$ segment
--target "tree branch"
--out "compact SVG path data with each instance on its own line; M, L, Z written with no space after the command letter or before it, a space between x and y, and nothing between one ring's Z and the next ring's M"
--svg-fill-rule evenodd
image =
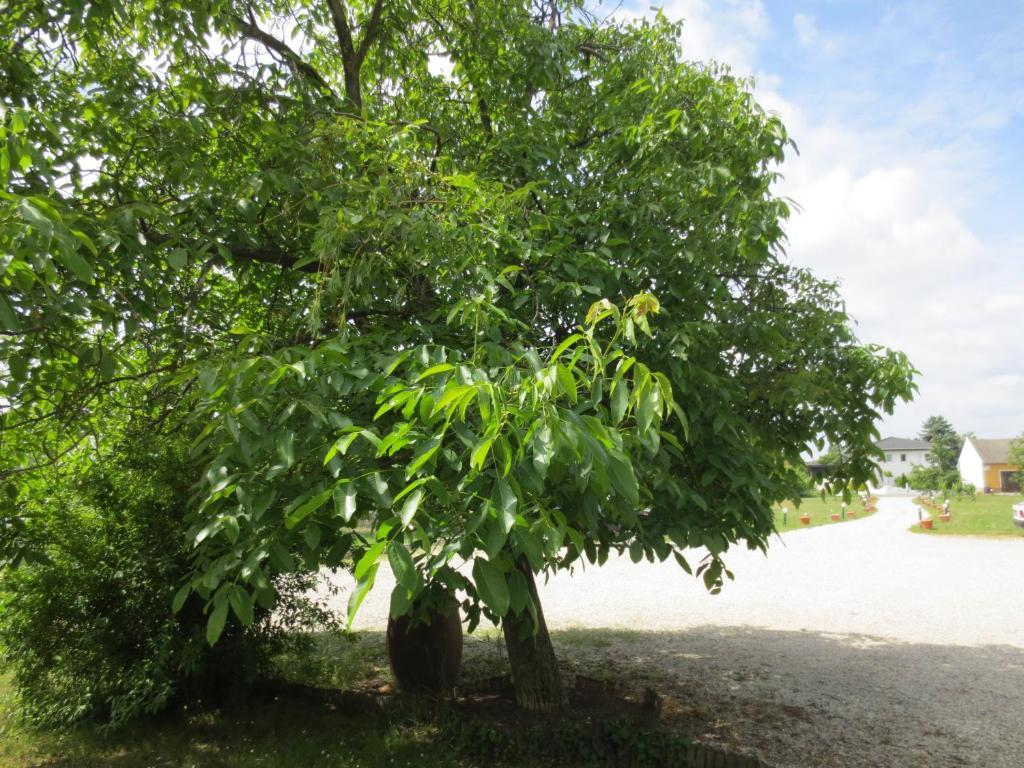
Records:
M357 52L357 59L360 66L364 60L371 46L378 36L380 32L380 28L383 6L383 0L375 0L363 37Z
M357 48L355 44L345 7L342 0L327 0L338 42L343 64L346 96L351 103L359 110L362 106L360 72L363 62L371 47L379 35L381 27L381 20L384 0L375 0L361 40Z
M31 472L51 466L55 464L63 457L78 447L86 438L82 436L65 449L52 456L48 456L48 460L34 464L8 469L0 470L0 480L18 474Z
M311 80L322 90L337 100L337 95L321 74L296 52L285 43L257 26L254 21L248 21L236 16L234 20L240 32L246 37L261 44L265 47L281 56L295 72L304 76Z

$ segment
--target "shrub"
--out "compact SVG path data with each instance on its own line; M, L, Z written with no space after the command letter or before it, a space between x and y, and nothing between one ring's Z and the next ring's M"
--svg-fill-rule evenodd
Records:
M20 714L32 724L60 726L86 719L113 726L181 704L211 704L237 693L268 671L270 656L281 648L289 622L271 621L266 613L246 631L234 626L212 650L205 642L206 617L200 602L188 603L177 616L172 610L172 598L188 572L189 554L184 535L189 486L196 480L179 441L142 436L123 440L100 458L25 485L16 501L25 537L44 548L45 555L0 572L0 653L16 684ZM278 586L295 599L308 585L294 580ZM292 624L311 621L310 610L289 611Z

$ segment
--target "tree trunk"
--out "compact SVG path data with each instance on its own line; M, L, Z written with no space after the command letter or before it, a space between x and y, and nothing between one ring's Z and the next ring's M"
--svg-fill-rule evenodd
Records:
M502 620L503 631L509 658L516 701L521 708L530 712L556 712L565 708L568 702L543 614L532 570L524 558L520 558L516 565L526 579L530 596L536 608L537 627L533 626L532 618L526 609L518 617L508 613Z

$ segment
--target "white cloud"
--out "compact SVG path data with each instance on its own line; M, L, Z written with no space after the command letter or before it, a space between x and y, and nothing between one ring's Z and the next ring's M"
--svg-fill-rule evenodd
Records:
M921 371L918 397L881 425L883 433L915 435L927 415L945 414L959 430L971 430L982 436L1011 436L1024 430L1024 308L1024 242L999 242L972 228L966 214L990 188L982 148L970 138L928 145L905 128L920 118L916 105L907 103L901 124L844 121L842 104L799 103L787 95L782 78L759 70L758 45L770 38L771 25L760 2L711 3L678 0L665 8L667 16L689 20L682 42L684 54L696 59L715 58L733 64L740 73L758 71L756 96L765 107L779 113L801 150L786 160L778 191L801 206L787 226L789 258L828 279L837 279L861 339L904 350ZM840 44L823 36L812 17L797 15L793 22L801 44L826 52Z
M794 16L793 21L800 45L806 48L819 50L827 54L833 53L839 49L839 41L837 37L825 35L818 26L815 17L799 13Z
M728 64L737 75L744 76L753 74L757 44L769 34L771 25L762 0L671 0L660 6L668 18L683 21L683 32L679 43L683 52L689 60L704 62L715 61ZM611 17L623 21L649 15L653 12L640 12L626 8L619 8Z

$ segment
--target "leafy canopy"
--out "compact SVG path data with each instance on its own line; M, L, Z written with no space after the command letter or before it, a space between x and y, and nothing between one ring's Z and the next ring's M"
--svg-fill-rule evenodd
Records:
M923 424L919 435L920 439L930 442L931 446L928 457L929 465L945 473L957 473L959 455L964 443L964 437L957 433L950 422L942 415L928 417Z
M2 424L20 460L0 470L10 480L83 450L128 379L171 389L203 428L194 449L207 466L191 528L196 568L177 603L196 591L208 604L214 641L230 612L246 622L255 603L273 604L273 574L349 564L359 584L349 608L356 609L385 561L397 576L391 611L403 614L422 594L463 590L471 617L531 614L535 609L517 562L539 573L627 551L634 560L674 557L689 571L682 549L706 547L701 573L710 589L721 584L724 551L737 542L763 547L772 529L771 503L797 493L802 450L824 440L843 449L835 481L861 483L873 474L875 419L912 394L911 369L904 355L858 342L835 286L787 262L782 251L788 204L770 191L790 141L783 126L724 68L691 64L677 46L679 28L663 19L631 25L602 24L573 3L424 0L172 3L69 0L45 4L14 1L0 23L2 83L0 358L7 361Z

